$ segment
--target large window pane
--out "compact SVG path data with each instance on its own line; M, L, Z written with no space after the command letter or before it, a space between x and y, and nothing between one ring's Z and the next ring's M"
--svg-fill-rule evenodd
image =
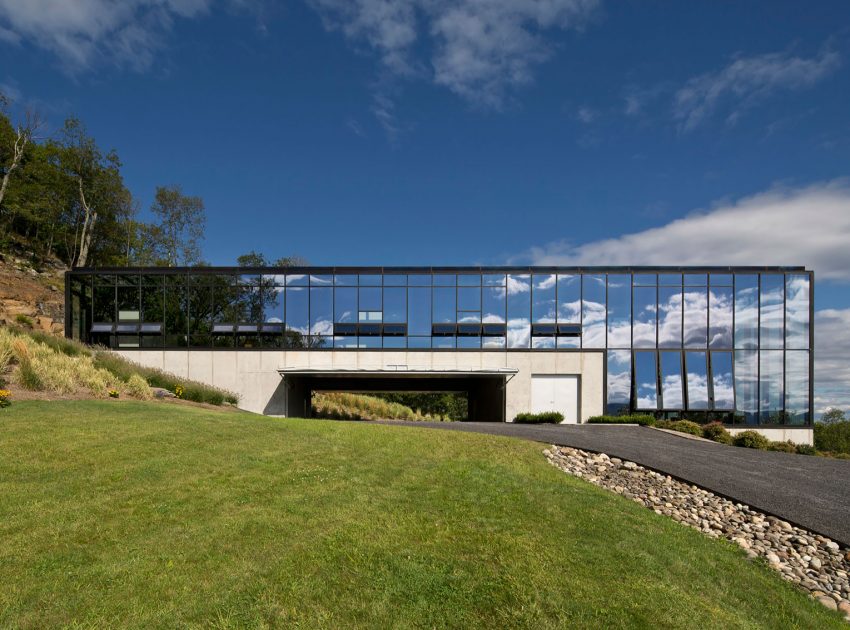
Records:
M735 381L735 408L736 422L742 422L746 424L753 425L758 423L758 353L754 350L736 350L735 355L734 375Z
M787 423L794 425L803 425L809 423L809 351L786 351L786 371L785 375L786 381L785 402Z
M756 349L758 345L758 276L737 274L734 279L735 283L735 315L734 348L739 349Z
M760 406L760 423L765 424L784 424L783 410L784 404L784 375L783 352L776 350L761 350L760 357L759 392Z
M483 323L506 323L506 289L503 287L484 287L483 292L482 317Z
M680 352L661 352L662 405L664 409L672 409L677 410L684 408L682 368Z
M705 352L687 352L685 356L687 375L687 381L688 409L693 410L704 410L709 408L709 395L707 361L707 356Z
M384 288L383 321L393 323L403 323L407 321L407 297L405 288Z
M583 309L582 314L582 347L587 348L604 348L606 339L606 299L605 295L606 287L606 279L604 275L583 275L582 280L583 293L582 298Z
M507 342L508 348L530 348L530 316L531 280L529 274L520 274L518 275L509 275L507 282L507 304L508 318L507 333L508 337Z
M481 289L478 287L460 287L457 289L458 303L457 307L458 311L480 311L481 307Z
M311 314L310 325L310 335L328 336L333 334L333 289L328 287L318 288L314 287L310 289L310 310Z
M607 390L606 413L614 415L627 412L629 409L631 388L631 352L627 350L609 351L607 353Z
M760 348L773 348L778 349L783 347L784 338L784 276L779 274L762 274L761 279L760 304Z
M713 351L711 355L712 389L713 399L713 408L717 410L734 410L735 404L733 381L732 352L725 352Z
M164 320L164 295L162 286L142 286L141 303L142 303L141 316L141 322L162 323Z
M661 286L659 290L659 347L666 348L682 348L682 287L671 287Z
M537 323L554 323L556 320L556 277L553 273L552 275L534 275L532 285L532 322Z
M300 342L304 341L299 337L308 335L309 331L309 296L308 289L300 287L294 287L288 286L286 289L286 329L294 334L293 338ZM295 344L299 346L302 344Z
M358 289L354 288L335 288L334 321L340 323L356 323L358 319L357 294Z
M656 287L635 286L634 290L634 309L633 342L635 348L654 348L656 344L657 320L657 291Z
M558 319L558 323L581 323L581 276L577 275L559 275L557 281Z
M439 287L433 289L433 298L434 302L433 309L433 319L434 323L455 323L457 315L456 310L456 288L445 288Z
M431 288L408 288L408 304L409 308L408 319L408 334L412 336L431 336ZM430 340L422 339L410 341L409 347L430 347Z
M786 345L787 349L809 349L809 337L810 291L808 275L790 274L786 277Z
M657 373L657 356L655 351L641 351L634 353L635 369L636 407L639 409L654 410L658 408Z
M733 289L729 287L711 287L709 294L709 348L732 349L733 302Z
M686 287L683 294L684 322L683 339L685 347L694 348L705 348L707 344L708 306L708 296L706 287Z
M138 321L140 318L140 288L137 286L119 286L117 289L117 301L118 321Z
M116 319L116 290L114 286L94 286L93 314L93 322L114 322Z
M627 275L608 275L607 309L607 347L612 348L631 348L631 277Z

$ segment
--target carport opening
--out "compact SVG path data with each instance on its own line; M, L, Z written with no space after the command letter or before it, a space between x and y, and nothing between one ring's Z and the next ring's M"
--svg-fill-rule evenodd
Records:
M318 418L349 420L400 420L423 421L462 422L469 420L469 395L467 391L399 391L387 392L365 391L334 391L313 389L311 397L311 417Z
M286 392L286 415L293 417L315 417L347 419L429 419L434 420L503 422L505 418L505 388L507 375L500 373L441 373L369 371L313 371L305 370L281 371Z

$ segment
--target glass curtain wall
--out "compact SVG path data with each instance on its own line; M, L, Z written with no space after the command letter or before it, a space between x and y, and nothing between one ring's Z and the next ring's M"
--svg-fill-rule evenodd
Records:
M544 270L486 271L460 268L448 273L436 271L336 273L331 270L240 273L236 270L72 272L68 283L68 335L115 348L372 349L546 351L603 351L606 361L606 405L608 414L636 408L674 416L701 414L744 425L805 425L811 423L811 274L803 271L669 271Z

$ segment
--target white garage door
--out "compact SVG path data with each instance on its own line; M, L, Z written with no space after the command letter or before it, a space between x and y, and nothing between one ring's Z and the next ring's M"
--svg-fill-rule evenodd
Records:
M578 423L579 396L578 375L532 375L531 380L532 407L531 412L536 413L551 411L560 411L564 416L564 423Z

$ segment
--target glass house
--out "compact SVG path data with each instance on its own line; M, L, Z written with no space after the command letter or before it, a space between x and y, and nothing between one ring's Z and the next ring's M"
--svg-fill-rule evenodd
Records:
M809 426L812 422L813 273L801 267L625 268L567 268L533 267L371 268L314 267L308 268L158 268L84 269L69 271L66 280L66 336L115 349L238 349L248 351L303 349L312 351L401 349L419 352L600 352L605 356L605 411L642 411L674 417L716 418L732 425Z

